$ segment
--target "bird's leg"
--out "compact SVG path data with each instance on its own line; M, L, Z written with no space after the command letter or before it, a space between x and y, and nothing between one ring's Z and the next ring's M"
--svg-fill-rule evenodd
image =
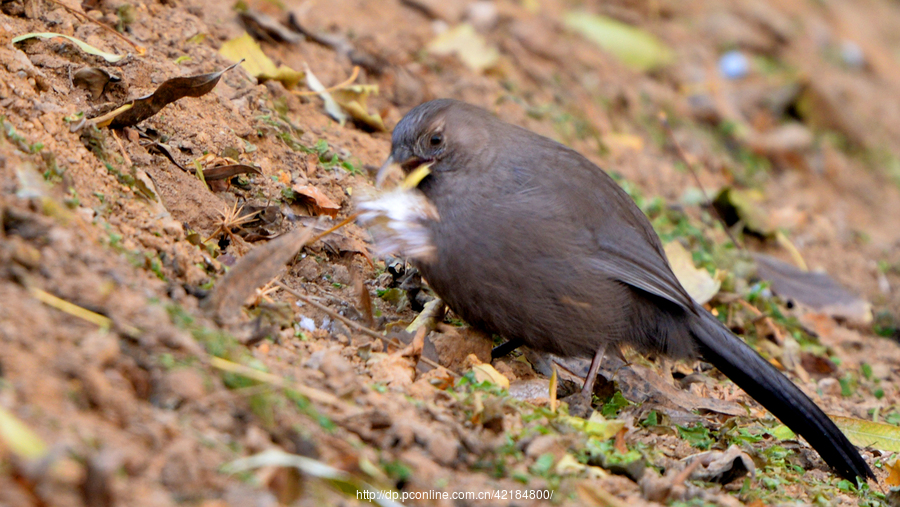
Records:
M607 346L604 342L598 349L593 359L587 375L583 384L582 395L590 399L598 372L606 351Z
M660 369L660 373L663 379L670 385L676 385L672 371L672 362L670 362L668 358L664 357L660 357L659 360Z
M491 358L494 359L502 357L507 355L524 344L523 340L516 338L514 338L503 343L493 348L491 352Z

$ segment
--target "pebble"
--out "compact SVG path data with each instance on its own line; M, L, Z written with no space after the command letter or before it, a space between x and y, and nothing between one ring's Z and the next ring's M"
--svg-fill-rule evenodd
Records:
M840 384L838 380L833 378L828 377L822 379L818 381L818 389L825 395L834 396L836 397L841 396L841 388Z
M496 26L499 16L498 9L494 1L484 0L474 2L467 7L466 16L470 23L480 32L487 32Z
M866 64L865 56L861 47L855 42L848 40L843 40L840 45L840 53L843 63L848 67L855 70L861 70Z
M312 332L316 330L316 325L313 319L308 317L302 316L300 319L299 324L300 328L308 332Z
M718 64L719 71L722 76L728 79L735 80L743 78L749 74L750 66L749 60L744 53L735 50L726 53L720 57Z

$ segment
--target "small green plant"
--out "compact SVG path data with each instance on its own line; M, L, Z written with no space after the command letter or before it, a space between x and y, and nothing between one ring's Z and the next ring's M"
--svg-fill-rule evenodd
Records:
M690 427L685 427L678 425L677 428L679 436L686 441L693 447L703 450L707 450L711 447L713 440L708 429L700 424Z

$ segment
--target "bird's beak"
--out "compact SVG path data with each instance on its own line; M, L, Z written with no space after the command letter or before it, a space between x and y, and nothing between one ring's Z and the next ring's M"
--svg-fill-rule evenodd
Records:
M427 175L431 173L430 168L433 162L431 159L424 159L414 156L398 162L397 162L391 154L376 174L375 186L380 189L386 186L392 188L398 185L408 189L416 187ZM395 183L386 185L389 181Z
M375 183L376 188L382 188L385 182L390 179L394 179L398 181L403 179L403 172L400 164L395 162L393 156L389 156L379 170L376 176Z

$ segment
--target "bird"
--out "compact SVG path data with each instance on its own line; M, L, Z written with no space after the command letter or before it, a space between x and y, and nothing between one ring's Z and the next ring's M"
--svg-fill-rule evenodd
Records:
M797 434L802 435L832 469L846 479L875 477L862 455L832 421L807 395L688 294L670 267L660 239L634 200L604 171L572 148L515 125L505 122L480 107L452 99L437 99L415 106L398 123L392 133L391 152L383 168L399 165L407 174L426 164L428 172L414 187L435 210L418 218L419 247L429 254L410 259L435 293L468 324L509 340L494 352L505 353L521 345L560 356L593 358L581 395L589 397L605 351L623 347L676 360L700 358L712 364Z

